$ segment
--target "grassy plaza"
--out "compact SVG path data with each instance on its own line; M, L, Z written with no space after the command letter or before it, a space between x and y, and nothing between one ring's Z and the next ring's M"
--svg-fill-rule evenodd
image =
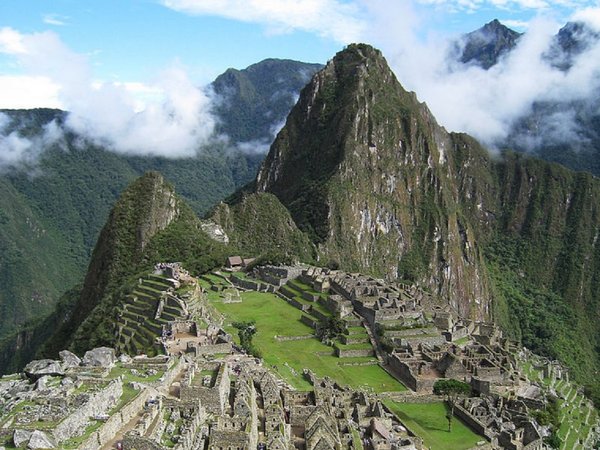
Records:
M226 328L233 336L237 336L237 330L231 326L232 321L255 321L257 330L253 342L261 352L266 364L270 365L287 381L297 389L307 389L311 386L302 376L303 369L308 368L321 377L328 376L342 384L346 384L355 388L363 388L377 392L407 390L404 386L378 365L349 365L355 363L377 362L374 358L363 357L357 358L339 358L334 356L333 348L310 336L314 333L311 328L300 321L302 312L275 295L250 291L241 294L242 303L223 303L213 294L209 298L213 306L227 318ZM277 337L306 336L307 338L299 340L281 340Z

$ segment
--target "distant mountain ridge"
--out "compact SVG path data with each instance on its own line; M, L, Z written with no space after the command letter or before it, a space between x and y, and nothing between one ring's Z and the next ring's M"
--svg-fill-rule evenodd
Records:
M540 101L534 103L530 111L515 121L506 139L495 143L497 147L531 154L546 160L559 163L574 170L584 170L600 177L600 113L598 107L600 103L600 91L596 90L590 96L568 100ZM507 56L517 45L522 35L494 20L478 30L463 37L459 46L463 52L454 57L463 63L476 64L487 70L495 66L502 56ZM582 22L569 22L559 30L544 55L548 64L566 74L572 69L574 60L593 45L600 45L600 34Z
M500 58L512 50L517 44L523 33L516 32L505 26L495 19L477 30L463 36L458 44L460 51L460 61L465 64L469 63L473 63L477 64L483 68L488 69L497 63Z
M30 319L49 313L62 292L82 280L99 233L119 195L128 184L147 171L158 170L170 181L198 215L204 213L216 203L253 179L265 154L236 147L243 140L256 141L262 149L270 143L265 141L273 128L283 122L303 84L321 66L293 61L269 59L240 71L231 69L214 81L214 89L223 95L223 101L215 114L220 115L218 133L230 132L243 122L247 125L243 133L230 135L230 142L218 143L212 148L203 149L197 157L173 160L157 157L137 157L120 155L91 144L82 144L81 137L67 131L61 141L40 150L36 164L0 173L0 232L0 312L0 340ZM15 131L21 137L35 138L42 134L45 126L55 121L60 131L67 113L61 110L40 108L31 110L0 110L9 121L2 124L5 136ZM239 95L239 85L244 85L244 96ZM282 96L271 99L277 91Z
M215 79L212 86L219 99L215 112L219 119L217 131L228 136L236 143L254 144L257 149L266 151L296 100L300 91L310 80L316 71L322 68L322 64L310 64L291 60L267 59L241 70L229 69Z

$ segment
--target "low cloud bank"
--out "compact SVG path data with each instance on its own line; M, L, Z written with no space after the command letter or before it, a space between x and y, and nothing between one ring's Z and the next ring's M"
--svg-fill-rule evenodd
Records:
M600 9L590 9L575 15L572 20L584 21L591 33L581 33L575 36L582 42L582 52L571 57L569 70L559 67L547 56L555 44L556 34L563 25L547 18L539 18L530 23L527 31L518 42L517 46L494 66L486 70L474 64L462 64L457 60L454 46L458 37L451 39L430 34L424 38L419 35L419 27L424 20L410 2L390 8L388 2L374 1L369 6L370 20L374 25L365 37L382 49L398 78L405 88L416 92L420 99L426 102L440 123L450 130L470 133L492 149L505 142L521 119L535 111L540 104L561 104L563 109L548 116L548 123L539 123L539 127L547 128L549 133L545 136L544 130L538 129L538 137L527 143L532 150L552 139L554 143L570 142L574 139L585 139L576 118L583 104L598 104L600 87L600 40L593 34L600 31Z
M72 51L64 45L57 35L51 32L24 34L9 28L0 29L0 52L12 58L25 73L23 77L26 81L39 80L35 88L48 90L46 97L54 100L50 106L59 107L70 112L64 122L64 129L73 132L82 137L82 142L90 142L122 154L144 156L162 156L170 158L192 157L205 145L216 139L214 132L216 120L212 113L213 101L210 88L200 89L193 84L182 67L176 64L160 74L152 84L99 83L92 78L89 62L85 57ZM3 114L0 118L0 168L35 163L42 149L59 141L61 129L55 122L45 125L41 135L34 137L23 137L18 128L10 127L7 115Z

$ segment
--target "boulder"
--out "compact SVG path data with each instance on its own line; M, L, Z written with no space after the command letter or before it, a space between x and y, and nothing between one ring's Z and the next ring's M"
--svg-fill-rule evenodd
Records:
M47 389L48 382L52 381L52 377L45 375L44 375L37 380L35 387L36 390L38 390L42 391Z
M31 362L24 367L24 372L28 378L32 380L36 380L42 377L47 375L52 376L64 376L64 372L60 364L56 361L48 359L41 360L36 360Z
M83 366L106 367L110 367L114 365L116 358L114 349L106 347L100 347L86 352L83 358Z
M73 379L69 377L65 377L61 382L61 386L70 386L74 385L74 381Z
M132 359L129 355L125 354L121 354L118 359L122 363L129 363L133 360Z
M41 449L51 449L55 448L55 444L51 440L43 431L34 430L28 443L27 448L32 450Z
M17 447L21 447L26 443L28 442L32 435L32 431L25 430L19 429L15 429L14 433L13 434L13 442L16 448Z
M81 359L73 353L67 350L64 350L58 353L61 360L63 369L66 369L74 367L78 367L81 363Z

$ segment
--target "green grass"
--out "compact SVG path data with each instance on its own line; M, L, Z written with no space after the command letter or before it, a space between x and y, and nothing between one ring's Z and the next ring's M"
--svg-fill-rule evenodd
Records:
M158 381L162 375L163 376L165 372L159 369L156 374L152 375L145 376L137 376L132 374L130 369L122 367L121 364L117 364L111 371L108 378L114 379L121 375L123 376L123 381L124 385L132 381L140 382L144 382L148 383ZM144 369L137 369L139 373L144 373L147 371Z
M313 287L306 284L296 279L295 280L291 280L287 283L288 287L291 287L297 291L301 290L308 293L312 295L315 295L325 299L328 297L328 293L318 292L312 288Z
M349 336L350 335L367 335L367 333L366 329L362 326L353 326L347 328Z
M371 349L373 348L370 342L366 342L350 344L344 344L340 342L336 342L334 346L338 348L341 350L364 350Z
M452 421L452 431L448 433L448 423L446 418L447 406L442 402L420 404L408 403L400 403L392 401L383 402L395 413L402 422L416 434L424 440L425 445L432 449L441 450L465 450L475 446L477 442L484 440L484 437L478 435L465 425L458 418L454 417Z
M339 364L340 359L334 356L332 347L327 346L316 339L279 342L273 336L296 336L312 334L314 330L300 322L302 312L273 294L253 292L243 292L242 303L225 304L214 300L213 305L228 318L227 330L237 338L237 331L230 324L235 321L248 321L252 320L256 321L257 332L253 340L254 345L260 350L267 365L273 368L287 381L297 389L309 389L310 385L302 376L303 368L309 368L320 377L328 376L343 384L358 388L362 387L379 392L386 391L405 391L405 387L377 365L363 366L343 366Z
M364 447L360 438L360 436L357 430L353 429L352 430L352 436L353 448L357 450L364 450Z
M461 338L455 341L454 340L454 345L455 344L459 346L469 343L472 339L468 336Z

